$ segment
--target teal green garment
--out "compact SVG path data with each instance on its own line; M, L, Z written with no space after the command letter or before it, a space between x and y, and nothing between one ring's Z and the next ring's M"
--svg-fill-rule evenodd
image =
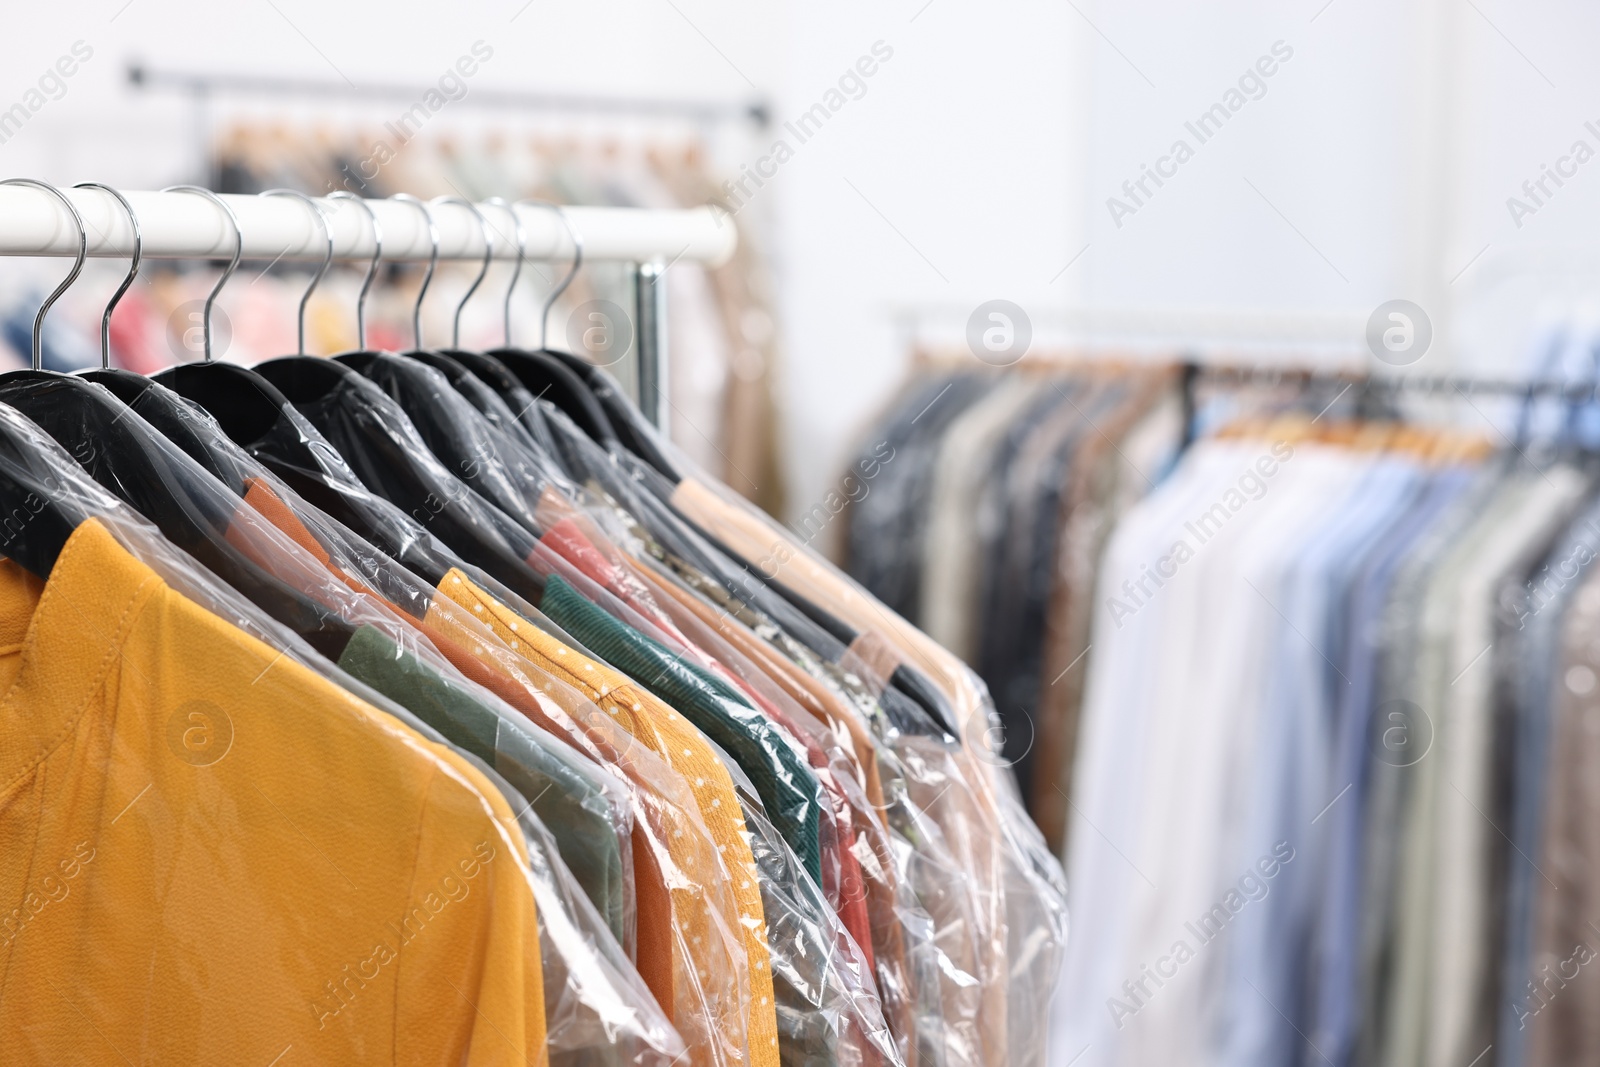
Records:
M752 782L775 827L792 846L818 885L822 884L819 818L823 799L820 783L771 722L732 688L707 675L688 661L606 613L557 575L549 576L540 609L594 652L673 707L736 760Z
M631 886L627 884L621 849L628 843L619 838L609 798L591 770L562 752L558 744L545 742L532 731L506 719L433 670L372 625L359 627L339 659L338 665L353 677L385 695L440 732L450 742L489 764L529 801L536 814L556 840L560 856L621 944L626 944L625 932Z

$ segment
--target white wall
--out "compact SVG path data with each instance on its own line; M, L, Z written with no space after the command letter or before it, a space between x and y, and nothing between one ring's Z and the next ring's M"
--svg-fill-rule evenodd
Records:
M1398 297L1418 302L1434 322L1435 344L1408 372L1524 373L1536 321L1585 305L1592 322L1600 265L1600 155L1517 226L1506 200L1581 140L1600 154L1599 75L1588 56L1600 13L1571 0L1528 6L1497 0L1247 0L1199 5L1167 0L945 6L937 0L905 32L885 94L850 116L849 145L830 145L798 170L782 201L793 357L790 444L800 454L834 448L900 375L902 347L887 305L919 304L922 337L960 344L965 317L980 299L1008 297L1031 313L1040 345L1085 340L1171 349L1183 338L1248 359L1279 353L1370 365L1363 329L1376 305ZM822 82L862 20L826 9L794 34L792 91L803 92L808 64ZM1279 41L1292 55L1204 145L1186 128ZM1106 202L1183 137L1195 155L1117 226ZM841 460L835 455L801 482L801 496L823 492ZM844 182L849 176L905 236L896 235Z
M1298 315L1346 353L1359 353L1359 327L1376 304L1396 296L1419 301L1434 319L1439 338L1419 369L1514 363L1540 305L1568 306L1600 275L1600 159L1586 165L1518 228L1505 201L1581 137L1599 152L1600 107L1589 50L1600 15L1573 0L1516 6L1507 0L1233 0L1229 3L900 0L874 5L714 0L341 4L255 0L223 5L175 0L109 0L91 5L35 5L11 14L0 48L0 109L80 39L95 55L0 153L0 171L66 182L93 178L139 188L188 176L191 114L178 100L127 93L122 68L134 56L160 66L403 82L432 78L479 37L497 50L479 84L584 92L775 100L774 140L880 40L894 55L769 180L750 208L770 222L787 354L781 401L796 511L827 491L858 431L902 374L909 311L923 336L959 341L966 316L979 301L1002 296L1028 309L1043 343L1089 327L1126 336L1131 323ZM1184 128L1280 39L1295 53L1211 141L1199 146ZM1118 228L1105 203L1183 136L1196 156ZM753 164L771 147L755 141L733 153Z
M1048 306L1061 300L1072 280L1060 272L1081 244L1083 187L1078 102L1086 91L1082 51L1071 8L1058 3L1002 0L981 5L950 0L913 0L877 8L837 2L791 5L787 32L790 72L782 95L784 112L793 115L812 105L854 59L880 40L895 50L863 98L840 111L821 134L802 146L773 187L779 218L788 349L785 432L789 453L798 460L791 494L798 511L824 494L846 462L854 438L902 376L906 337L896 318L908 308L955 308L960 328L973 305L1001 297L1029 306Z
M7 33L0 38L0 106L8 105L76 39L93 47L95 56L70 82L69 92L33 118L24 134L0 147L0 156L11 169L36 175L92 167L103 180L126 183L158 180L176 170L175 150L188 145L190 110L172 97L129 94L123 84L129 58L171 69L347 79L356 83L419 83L435 78L480 38L496 51L474 84L588 93L742 98L757 92L719 59L696 27L767 85L777 76L783 48L772 28L780 10L773 2L732 3L725 0L598 0L577 4L543 0L438 4L407 0L385 3L320 3L309 0L242 0L224 5L180 0L105 0L86 5L35 5L8 14Z
M1091 99L1091 251L1083 297L1090 306L1197 307L1325 312L1361 320L1381 301L1400 296L1421 302L1442 334L1420 369L1458 362L1485 366L1512 360L1528 315L1510 310L1506 291L1524 285L1511 278L1537 262L1559 262L1567 273L1600 221L1600 184L1585 169L1519 229L1507 211L1506 199L1581 136L1600 151L1600 137L1582 129L1595 75L1581 48L1596 27L1593 9L1566 1L1528 8L1501 2L1309 0L1304 3L1207 5L1204 9L1171 3L1101 5L1096 22L1157 84L1148 87L1101 41ZM1259 101L1250 101L1140 213L1115 228L1104 203L1124 178L1221 93L1250 61L1280 39L1295 50ZM1493 305L1506 311L1467 329L1460 323ZM1484 338L1491 325L1506 336Z

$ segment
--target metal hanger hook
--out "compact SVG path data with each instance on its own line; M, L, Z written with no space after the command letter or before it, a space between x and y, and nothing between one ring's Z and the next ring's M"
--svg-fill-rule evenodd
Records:
M108 193L118 201L128 215L133 235L133 252L128 273L107 304L102 316L100 333L101 343L102 369L110 369L109 338L109 329L114 309L137 278L142 258L142 233L138 218L131 204L121 192L106 184L95 182L77 183L73 188L96 188Z
M348 199L357 204L366 214L372 229L374 239L375 249L359 294L357 306L358 348L365 350L366 344L365 308L369 292L378 271L382 256L382 230L370 205L361 197L347 190L339 190L329 194L327 200Z
M66 208L76 224L78 232L78 249L75 263L70 273L43 302L35 317L32 330L31 366L34 371L42 370L42 330L46 315L51 307L79 276L87 258L87 232L83 218L76 208L61 190L45 182L27 178L0 179L0 185L24 185L42 189L57 198Z
M299 303L297 326L298 355L306 355L306 313L309 300L332 263L334 247L332 227L321 206L311 197L297 190L281 188L262 191L261 196L288 196L301 200L310 210L324 233L326 244L324 259L312 278Z
M440 238L439 231L432 212L427 203L410 194L398 193L389 198L415 205L424 215L431 243L431 252L428 266L418 293L413 312L413 347L419 351L422 347L420 324L421 312L424 298L433 277L439 257Z
M484 202L507 212L512 220L517 244L517 253L514 269L508 284L504 299L504 345L511 348L511 307L512 299L522 268L526 253L526 230L518 213L503 197L493 197Z
M569 216L563 207L544 200L531 198L517 201L514 206L525 204L544 208L555 212L572 241L575 249L573 261L568 273L548 295L542 309L540 324L540 349L546 348L548 317L555 303L571 284L581 268L583 262L584 246L582 236L573 225Z
M494 240L488 221L476 204L464 197L456 196L446 196L435 199L434 203L447 203L458 204L467 208L477 219L485 244L483 260L479 273L458 304L455 310L452 337L452 348L460 348L460 324L463 311L467 303L486 277L494 252Z
M205 299L203 320L204 362L212 362L212 309L219 294L238 266L242 255L242 231L236 215L230 207L214 192L201 186L189 185L177 185L164 188L162 192L187 192L205 197L217 206L224 214L231 226L235 237L235 248L230 261Z

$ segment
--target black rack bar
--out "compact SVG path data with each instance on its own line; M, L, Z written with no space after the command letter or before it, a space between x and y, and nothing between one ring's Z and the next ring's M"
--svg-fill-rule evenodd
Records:
M1458 396L1469 401L1474 395L1516 397L1528 400L1554 397L1573 403L1600 401L1600 379L1585 381L1538 379L1483 378L1457 375L1409 376L1360 373L1353 371L1317 371L1296 367L1243 366L1200 362L1191 358L1181 361L1179 383L1183 423L1179 452L1186 452L1197 438L1197 387L1202 383L1273 388L1284 385L1333 388L1342 387L1334 402L1352 389L1359 389L1357 400L1379 393L1412 393L1430 397Z
M1557 397L1574 401L1600 399L1600 380L1588 380L1489 378L1464 375L1397 375L1367 374L1350 371L1316 371L1295 367L1253 367L1186 361L1183 365L1183 383L1187 391L1200 382L1224 384L1269 386L1283 384L1360 387L1376 391L1401 392L1440 396L1499 395L1525 397Z

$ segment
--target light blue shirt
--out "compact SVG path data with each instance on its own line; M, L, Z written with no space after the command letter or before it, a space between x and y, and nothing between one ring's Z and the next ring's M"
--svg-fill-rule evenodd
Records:
M1343 499L1328 502L1323 525L1293 553L1275 585L1259 589L1285 623L1276 629L1276 650L1265 659L1269 673L1266 698L1255 737L1253 757L1240 762L1247 777L1242 825L1234 865L1242 876L1276 849L1293 848L1293 856L1271 879L1259 878L1264 896L1243 909L1234 921L1216 1063L1265 1067L1295 1062L1309 1015L1306 975L1317 891L1322 883L1326 834L1325 816L1343 784L1332 781L1335 709L1351 681L1338 656L1342 647L1344 594L1363 556L1408 512L1425 477L1408 459L1378 457Z
M1306 1033L1315 1050L1307 1053L1309 1059L1342 1067L1350 1062L1358 1021L1354 988L1363 879L1362 860L1371 727L1382 614L1394 574L1419 539L1473 479L1469 471L1449 470L1430 478L1413 503L1372 547L1352 581L1342 628L1346 634L1341 664L1349 683L1339 694L1334 718L1331 787L1335 800L1318 822L1325 825L1326 865L1311 945L1311 1016Z

